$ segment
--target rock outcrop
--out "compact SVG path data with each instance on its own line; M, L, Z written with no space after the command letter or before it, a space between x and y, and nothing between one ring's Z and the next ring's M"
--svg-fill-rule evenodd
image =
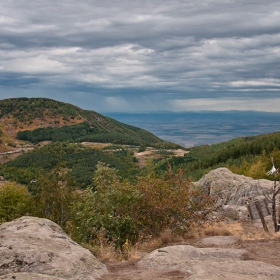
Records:
M88 250L83 248L76 243L56 224L46 219L31 217L23 217L7 223L3 223L0 227L0 279L4 279L31 280L35 279L50 280L61 280L65 279L72 280L92 280L97 279L108 272L106 266L94 257Z
M196 184L196 186L199 186L203 191L209 195L216 197L218 205L232 205L243 206L247 203L255 199L262 198L264 193L271 193L273 185L273 181L265 180L266 179L255 180L249 177L232 173L229 169L225 168L219 168L211 171L200 179Z
M179 279L198 280L215 280L234 279L251 280L260 279L264 280L279 279L280 271L280 267L257 261L245 260L247 251L243 249L213 248L198 248L188 245L179 245L157 249L143 257L138 264L142 269L153 271L175 271L183 273L186 276Z

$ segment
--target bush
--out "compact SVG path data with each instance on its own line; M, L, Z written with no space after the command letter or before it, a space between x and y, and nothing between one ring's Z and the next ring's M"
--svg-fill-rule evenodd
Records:
M83 196L83 200L78 202L73 205L72 209L74 217L74 224L76 228L74 231L74 235L79 241L86 242L93 240L101 245L105 241L114 245L116 249L124 250L122 249L127 240L133 245L138 239L138 227L137 220L134 219L132 215L135 206L141 198L140 194L135 188L125 183L120 183L115 169L111 168L103 163L99 162L96 167L98 168L94 173L94 183L96 187L96 192L89 188L86 191Z
M138 148L138 153L143 152L146 150L146 147L142 145Z
M176 174L169 172L166 179L162 178L140 178L136 186L132 186L125 182L120 183L116 174L116 170L102 163L98 163L97 169L94 173L94 182L96 187L95 191L88 188L86 192L82 195L82 199L72 206L73 217L72 234L74 238L81 242L94 242L101 245L105 243L114 245L116 249L125 250L125 244L134 244L138 241L147 239L158 236L165 230L169 229L173 232L182 233L189 229L193 223L205 218L206 209L210 205L210 201L201 195L186 178L183 178L183 171Z
M137 219L141 221L143 236L157 236L167 228L176 233L182 233L189 229L194 223L207 217L207 210L212 202L208 198L201 194L188 179L183 177L184 172L181 170L177 173L173 173L172 171L168 171L166 175L167 179L159 178L153 178L149 177L139 179L137 186L137 188L143 196L140 205L137 206Z
M132 214L136 205L138 200L141 199L139 192L135 189L125 184L116 183L106 190L102 191L93 191L88 188L83 197L83 200L76 203L72 208L74 215L74 224L76 229L74 233L75 237L80 241L85 242L89 242L93 240L100 245L105 243L109 244L113 244L116 249L122 250L127 240L132 244L135 244L138 239L138 225Z
M28 212L32 210L31 203L31 197L28 192L28 189L24 186L14 183L6 183L0 187L0 222L6 222L20 217L27 214Z

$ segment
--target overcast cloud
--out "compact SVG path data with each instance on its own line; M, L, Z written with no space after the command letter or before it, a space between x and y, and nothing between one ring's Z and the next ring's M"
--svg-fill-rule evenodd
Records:
M160 110L182 111L199 110L252 110L280 112L280 0L219 0L191 1L187 0L161 1L157 0L149 1L140 0L130 1L50 0L10 0L0 2L0 98L22 97L46 97L74 104L82 108L103 112L138 112Z

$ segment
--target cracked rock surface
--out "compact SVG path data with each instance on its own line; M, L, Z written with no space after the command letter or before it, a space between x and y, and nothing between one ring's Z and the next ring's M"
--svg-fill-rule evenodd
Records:
M46 219L31 217L23 217L10 222L1 224L0 229L0 279L16 279L20 280L31 279L67 279L74 280L79 279L92 280L97 279L108 272L106 266L98 260L86 249L76 243L56 224Z

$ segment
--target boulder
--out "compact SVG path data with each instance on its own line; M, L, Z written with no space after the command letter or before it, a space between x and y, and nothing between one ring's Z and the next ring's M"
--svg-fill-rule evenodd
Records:
M175 246L170 246L155 250L142 258L138 264L142 269L153 271L180 271L185 277L179 279L198 280L216 280L233 279L251 280L260 279L264 280L275 279L279 279L280 271L280 267L257 261L245 260L247 251L243 249L217 248L198 248L188 245L179 245Z
M246 203L256 199L264 198L264 192L267 194L271 193L274 182L267 180L263 179L255 180L249 177L232 173L229 169L225 168L219 168L211 171L200 179L196 184L196 186L200 187L203 192L216 198L216 203L221 206L226 205L235 205L244 206Z
M223 205L222 207L224 215L232 220L248 221L250 220L250 216L248 210L246 206L232 205Z
M99 261L86 249L76 243L56 224L46 219L31 217L26 216L0 225L0 279L12 279L23 280L27 279L60 280L65 279L76 280L80 279L87 280L92 280L97 279L108 272L106 266Z

